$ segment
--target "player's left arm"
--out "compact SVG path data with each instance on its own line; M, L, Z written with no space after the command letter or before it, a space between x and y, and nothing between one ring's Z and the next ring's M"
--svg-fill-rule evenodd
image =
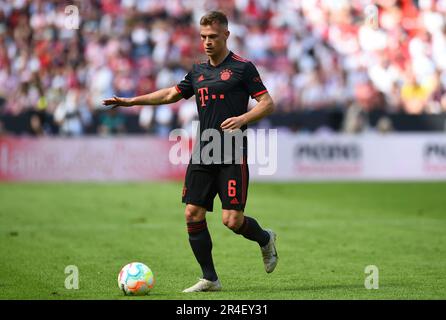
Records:
M258 103L249 111L239 116L229 118L222 122L221 127L224 130L233 130L238 129L245 125L255 122L267 116L273 112L275 108L274 102L268 92L267 92L255 97L255 98Z

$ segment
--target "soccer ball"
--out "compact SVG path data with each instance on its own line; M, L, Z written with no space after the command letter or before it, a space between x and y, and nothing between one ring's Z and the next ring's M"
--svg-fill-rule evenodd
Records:
M134 262L124 266L121 270L118 276L118 284L119 288L123 291L125 295L146 295L153 288L155 279L153 274L150 268L144 264L139 262Z

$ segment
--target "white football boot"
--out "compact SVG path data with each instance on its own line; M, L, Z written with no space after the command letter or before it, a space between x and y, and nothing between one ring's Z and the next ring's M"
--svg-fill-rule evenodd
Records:
M265 270L268 274L269 273L273 272L278 262L278 256L275 245L276 240L276 236L277 237L275 232L269 229L265 229L269 234L270 235L270 239L268 243L268 244L263 247L261 247L261 251L263 259Z
M184 290L183 291L184 293L199 292L216 291L220 291L222 288L220 281L217 279L216 281L212 281L205 279L199 279L199 280L196 284L191 287Z

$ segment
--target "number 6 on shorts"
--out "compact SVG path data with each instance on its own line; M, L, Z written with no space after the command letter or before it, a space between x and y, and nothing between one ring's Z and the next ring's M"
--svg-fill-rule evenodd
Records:
M235 197L236 195L236 180L232 179L228 181L228 196L231 197Z

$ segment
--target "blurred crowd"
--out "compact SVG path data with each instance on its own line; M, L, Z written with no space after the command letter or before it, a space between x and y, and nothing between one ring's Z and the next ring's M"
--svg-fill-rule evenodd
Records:
M230 31L229 48L237 54L254 62L276 104L278 113L312 110L338 109L345 113L345 131L358 132L358 115L378 110L411 114L438 114L446 111L446 0L274 0L87 0L83 1L31 0L0 1L0 120L28 115L29 132L34 135L57 134L76 136L91 133L106 135L128 132L128 116L138 119L136 125L143 131L165 136L174 127L190 128L190 122L196 118L196 106L193 98L165 106L124 108L112 111L102 111L101 100L114 95L128 97L142 94L177 84L186 74L193 62L205 58L198 34L199 19L207 11L217 8L228 14ZM0 133L7 130L6 123L0 123Z

